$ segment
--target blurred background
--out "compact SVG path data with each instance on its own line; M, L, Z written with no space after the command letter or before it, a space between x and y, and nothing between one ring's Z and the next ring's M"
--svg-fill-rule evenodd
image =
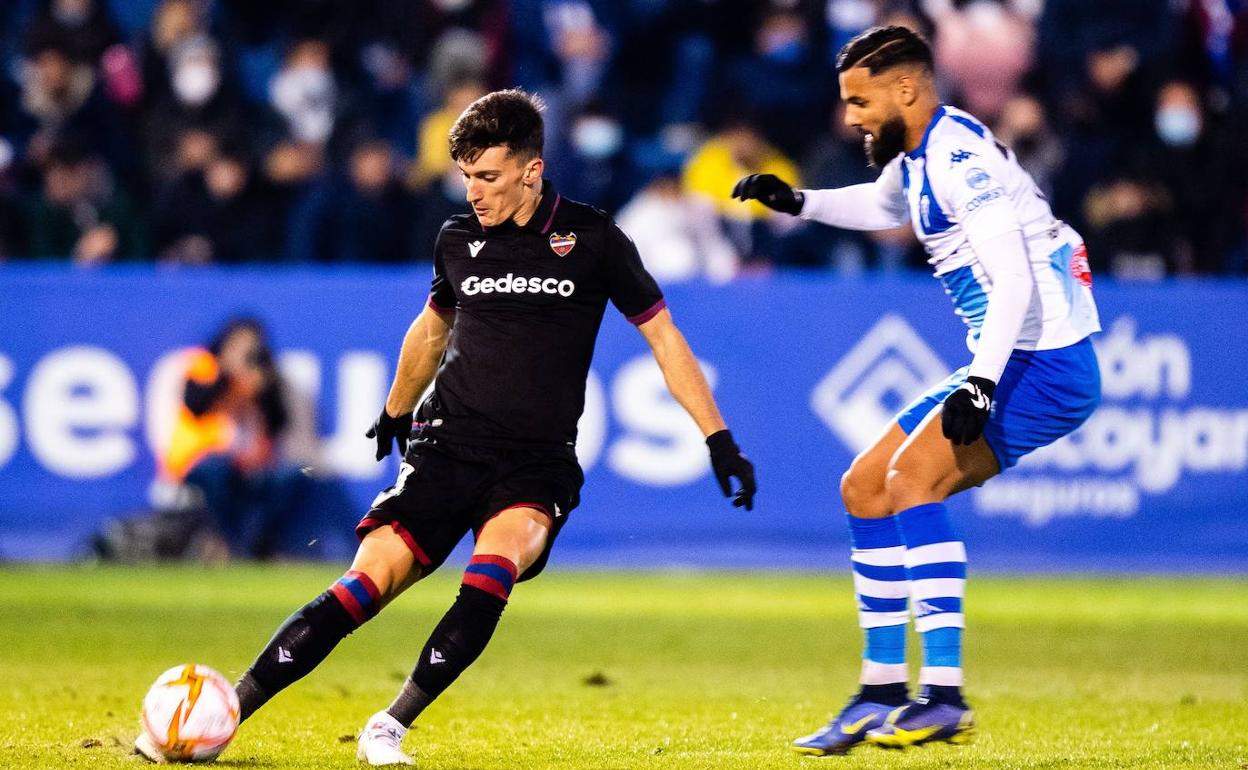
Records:
M731 185L745 173L773 172L804 188L870 182L858 135L841 122L834 58L848 38L875 24L908 24L933 40L944 98L989 123L1068 221L1086 237L1106 332L1100 339L1106 405L1082 431L956 504L978 565L1003 569L1248 570L1248 526L1241 514L1248 471L1248 388L1237 365L1248 353L1248 7L1237 0L277 0L8 0L0 17L0 559L345 558L353 549L351 526L397 471L393 457L377 465L363 434L383 400L404 328L425 301L434 236L447 215L468 211L445 134L464 106L491 89L521 85L545 99L547 175L561 192L615 214L664 288L743 447L759 465L759 510L743 517L718 499L698 433L670 400L636 332L609 317L591 376L578 450L589 474L583 505L558 546L568 563L594 565L825 566L842 560L845 537L836 482L852 456L909 397L969 359L960 328L908 228L872 234L842 232L730 200Z

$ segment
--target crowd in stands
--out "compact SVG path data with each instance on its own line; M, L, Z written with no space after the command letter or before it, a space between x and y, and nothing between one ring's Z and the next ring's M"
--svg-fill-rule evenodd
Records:
M920 29L933 41L944 98L988 122L1050 197L1056 213L1085 234L1094 270L1124 278L1151 279L1174 274L1244 275L1248 266L1248 2L1229 0L263 0L6 0L0 30L0 258L7 261L140 262L185 265L258 263L403 264L430 260L436 232L448 214L467 210L460 176L447 154L446 130L465 105L490 89L515 85L540 93L546 103L548 176L562 193L614 212L660 280L729 280L742 273L798 268L856 272L923 268L924 258L907 229L866 235L833 230L729 199L733 183L748 172L771 172L805 188L870 182L858 133L843 126L837 97L836 52L850 38L871 25L897 23Z

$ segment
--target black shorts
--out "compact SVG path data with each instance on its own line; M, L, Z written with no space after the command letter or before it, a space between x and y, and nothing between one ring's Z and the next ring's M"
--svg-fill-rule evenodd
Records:
M543 570L554 542L568 515L579 503L579 494L584 478L573 447L497 448L452 443L441 439L424 438L410 443L395 484L379 494L355 531L361 540L375 528L390 525L406 542L426 576L438 568L468 531L477 536L486 522L508 508L529 507L545 512L551 518L552 526L542 555L518 580L532 579Z

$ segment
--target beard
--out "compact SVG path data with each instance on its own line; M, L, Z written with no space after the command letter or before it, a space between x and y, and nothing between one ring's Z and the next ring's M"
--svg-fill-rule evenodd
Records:
M864 138L864 148L869 166L876 168L882 168L905 149L905 142L906 126L901 116L897 115L887 120L882 124L878 133Z

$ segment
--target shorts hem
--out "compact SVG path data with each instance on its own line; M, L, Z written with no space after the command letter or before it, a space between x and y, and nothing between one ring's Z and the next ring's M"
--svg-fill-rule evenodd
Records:
M405 526L396 520L387 520L372 516L367 516L356 525L355 532L357 537L361 542L366 535L374 530L387 525L403 540L422 568L428 568L433 562Z

